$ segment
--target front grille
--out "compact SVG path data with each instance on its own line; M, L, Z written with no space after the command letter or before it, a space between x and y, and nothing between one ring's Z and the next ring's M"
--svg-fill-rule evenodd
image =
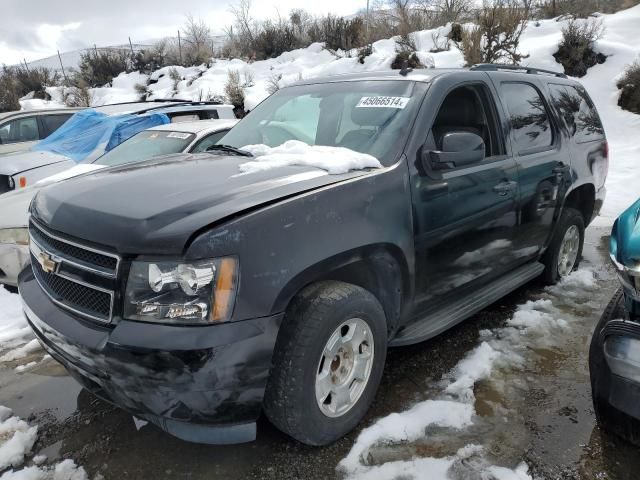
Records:
M30 234L39 245L45 250L51 253L55 253L61 256L65 256L89 267L97 267L113 273L114 276L117 268L118 259L115 257L96 252L85 247L77 246L57 238L47 233L32 221L30 223Z
M118 267L120 259L117 255L95 249L49 232L48 229L30 221L29 230L30 238L31 262L34 275L44 292L58 305L87 318L102 323L109 323L112 319Z
M39 283L46 293L58 303L71 309L79 313L107 322L110 320L112 298L111 294L77 283L55 274L45 272L36 258L32 254L32 263L34 273Z

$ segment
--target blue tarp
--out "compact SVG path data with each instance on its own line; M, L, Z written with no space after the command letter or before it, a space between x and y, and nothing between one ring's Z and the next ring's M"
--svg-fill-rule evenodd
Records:
M92 109L88 109L79 112L74 115L56 131L33 147L32 150L53 152L70 158L76 162L84 160L96 150L100 148L99 154L108 151L137 133L154 126L170 123L169 117L163 113L149 113L138 115L131 114L113 115L107 115Z

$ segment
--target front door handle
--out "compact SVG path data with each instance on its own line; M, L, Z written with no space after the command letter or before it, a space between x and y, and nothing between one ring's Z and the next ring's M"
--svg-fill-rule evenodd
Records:
M493 191L497 193L502 196L504 196L513 191L516 190L517 186L517 182L513 181L503 181L493 187Z

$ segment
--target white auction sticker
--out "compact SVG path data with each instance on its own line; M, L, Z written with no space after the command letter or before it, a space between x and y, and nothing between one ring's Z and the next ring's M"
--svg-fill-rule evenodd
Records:
M172 132L167 135L167 138L172 138L185 139L189 138L191 134L187 133L177 132Z
M408 103L411 97L374 96L368 96L366 97L362 97L356 106L356 108L391 108L404 109Z

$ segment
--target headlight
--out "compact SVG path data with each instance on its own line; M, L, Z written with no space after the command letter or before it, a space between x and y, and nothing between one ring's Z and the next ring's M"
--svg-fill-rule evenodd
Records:
M640 340L625 336L613 335L606 338L604 346L605 355L608 364L612 372L617 375L640 383Z
M11 229L0 229L0 244L6 244L29 245L29 239L28 228L15 228Z
M215 259L184 263L165 261L157 262L133 261L129 275L125 295L124 317L128 319L152 322L180 324L194 324L226 322L232 314L238 280L238 261L234 256Z

